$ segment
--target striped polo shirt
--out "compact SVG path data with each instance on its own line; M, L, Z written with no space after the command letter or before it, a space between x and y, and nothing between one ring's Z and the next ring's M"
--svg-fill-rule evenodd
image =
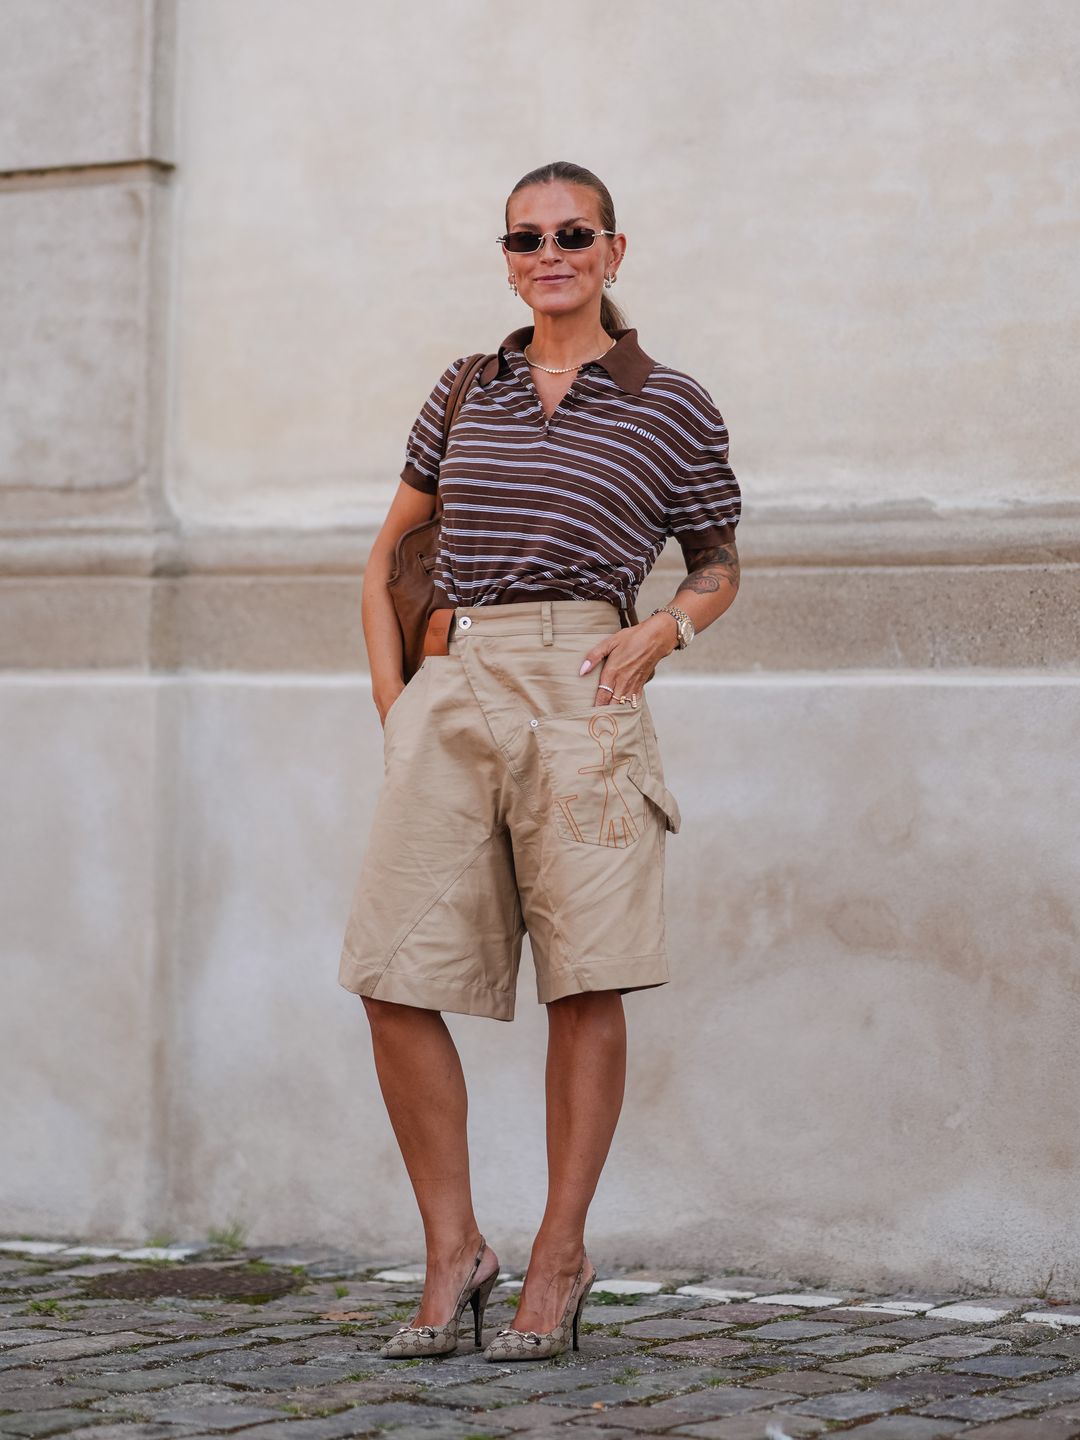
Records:
M534 332L531 325L511 333L473 381L454 424L445 456L442 452L442 425L451 383L467 357L457 358L441 375L410 431L401 480L426 493L441 492L444 512L434 578L438 605L475 605L537 599L603 599L627 610L670 535L686 549L732 542L741 507L739 487L728 462L728 431L707 389L689 375L651 359L640 349L635 328L615 330L616 342L601 359L584 364L550 418L546 416L523 352Z

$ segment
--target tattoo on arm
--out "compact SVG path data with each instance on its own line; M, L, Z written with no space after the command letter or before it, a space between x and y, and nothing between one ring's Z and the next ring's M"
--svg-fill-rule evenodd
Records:
M725 581L737 591L739 583L739 561L735 544L696 549L686 548L684 552L688 573L677 588L677 592L685 590L703 594L717 592Z

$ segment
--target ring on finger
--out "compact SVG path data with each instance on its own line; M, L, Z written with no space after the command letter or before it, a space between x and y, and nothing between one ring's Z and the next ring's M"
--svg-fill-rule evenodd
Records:
M602 684L597 687L600 689L606 690L610 693L614 694L614 687Z

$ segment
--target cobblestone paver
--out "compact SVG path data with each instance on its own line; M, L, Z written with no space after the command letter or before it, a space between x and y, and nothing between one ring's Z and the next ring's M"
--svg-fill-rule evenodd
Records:
M482 1359L464 1322L459 1352L443 1359L383 1360L376 1353L383 1340L415 1313L423 1281L418 1268L307 1247L264 1249L86 1245L13 1240L0 1242L0 1438L64 1436L66 1440L328 1440L384 1434L433 1440L588 1440L617 1440L662 1435L717 1440L806 1440L835 1430L858 1431L859 1440L1080 1440L1080 1305L1070 1298L934 1293L874 1295L836 1287L803 1289L781 1275L601 1275L584 1312L580 1348L547 1361L493 1364ZM513 1316L521 1276L507 1273L495 1290L485 1316L485 1339Z

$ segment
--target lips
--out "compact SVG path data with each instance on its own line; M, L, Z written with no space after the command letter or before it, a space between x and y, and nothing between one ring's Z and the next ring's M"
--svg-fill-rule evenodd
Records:
M545 284L558 283L574 278L568 275L561 275L559 276L549 276L537 277L537 283Z

